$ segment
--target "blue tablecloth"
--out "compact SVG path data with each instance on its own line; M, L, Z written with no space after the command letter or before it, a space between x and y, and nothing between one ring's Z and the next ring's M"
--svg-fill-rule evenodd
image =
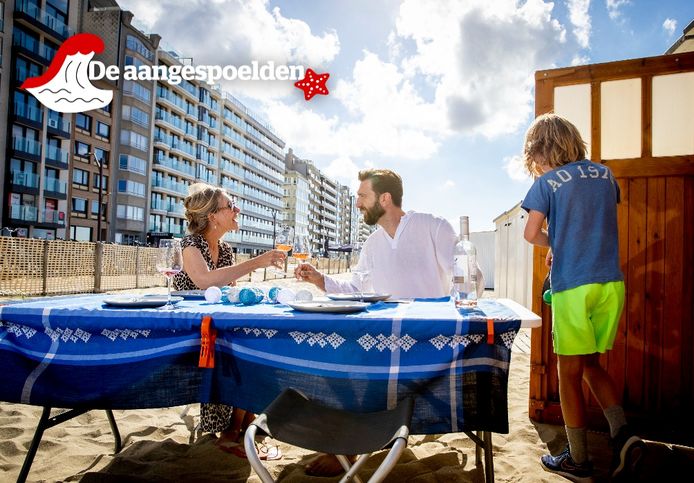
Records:
M337 407L361 411L383 410L408 394L417 395L412 433L439 433L472 430L508 432L507 385L511 346L521 323L513 311L491 299L483 299L476 310L457 310L448 299L422 300L404 304L376 303L363 313L339 314L297 312L286 306L263 304L248 307L192 301L181 301L175 310L113 308L103 304L104 295L47 298L0 307L0 365L4 372L0 389L0 400L50 406L121 409L171 406L196 402L223 402L259 413L285 387L295 387L315 399ZM214 369L198 369L201 319L210 314L218 333ZM494 337L488 338L488 319L494 319Z

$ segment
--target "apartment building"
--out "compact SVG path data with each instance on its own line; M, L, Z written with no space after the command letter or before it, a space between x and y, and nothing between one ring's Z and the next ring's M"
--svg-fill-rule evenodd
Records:
M0 192L5 203L0 203L0 215L4 235L28 236L52 239L66 237L66 224L68 209L69 156L72 132L71 116L54 112L41 106L33 96L19 88L26 78L42 75L61 43L74 32L78 20L79 3L59 0L16 0L8 2L0 2L1 23L0 51L2 55L2 70L0 74L0 127L6 134L0 143L0 150L4 155L0 164L3 182Z
M303 174L297 171L290 170L285 173L284 196L284 205L285 215L282 221L283 223L292 227L297 235L309 237L309 210L310 188L308 180Z
M328 246L335 245L337 240L338 183L324 175L310 160L304 160L298 157L289 149L285 159L287 174L290 178L296 176L290 172L299 173L308 184L308 234L312 253L324 255Z

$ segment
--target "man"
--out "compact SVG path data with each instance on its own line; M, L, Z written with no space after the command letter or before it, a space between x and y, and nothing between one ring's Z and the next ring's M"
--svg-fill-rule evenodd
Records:
M300 280L312 283L322 290L332 293L371 291L390 294L393 298L416 298L442 297L450 295L456 235L453 228L445 219L428 214L403 211L401 207L403 193L402 180L394 171L383 169L372 169L359 172L360 185L357 194L357 207L362 213L368 226L378 224L380 228L370 235L363 245L358 264L353 270L352 281L339 281L320 273L310 264L301 264L295 270L296 277ZM332 455L322 455L306 466L306 473L315 476L335 476L343 471L337 459ZM478 269L479 287L483 290L484 284Z
M362 213L368 225L378 224L380 228L370 235L363 246L357 266L353 268L352 282L339 281L320 273L310 264L300 264L294 272L298 279L312 283L326 292L335 293L370 291L389 294L395 298L413 298L442 297L450 295L454 247L456 242L456 235L451 225L445 219L428 214L403 211L401 207L403 193L402 180L394 171L382 169L372 169L359 172L360 185L357 194L357 207Z

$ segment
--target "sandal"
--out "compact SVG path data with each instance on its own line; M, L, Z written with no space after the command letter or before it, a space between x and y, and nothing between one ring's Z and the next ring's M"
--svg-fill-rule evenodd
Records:
M267 444L263 442L259 443L255 441L255 446L256 452L260 460L272 461L281 459L283 456L282 452L279 446ZM244 446L239 444L239 445L229 448L228 452L240 458L247 458L246 452Z

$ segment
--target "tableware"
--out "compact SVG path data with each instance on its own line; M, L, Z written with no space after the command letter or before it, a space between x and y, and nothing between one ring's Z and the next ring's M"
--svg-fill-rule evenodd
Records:
M355 269L351 271L358 283L358 287L359 291L358 293L360 297L359 300L363 300L364 293L367 293L366 287L369 282L370 278L370 272L365 269Z
M158 257L156 265L157 270L163 274L167 280L167 293L169 298L169 302L163 306L163 310L170 310L174 308L171 302L171 279L183 269L183 262L181 244L179 239L163 239L159 241L159 248Z
M362 311L366 309L370 304L365 302L347 301L338 301L330 300L328 301L288 302L286 305L297 311L310 312L335 313L348 313Z
M179 297L175 296L171 297L162 295L149 295L145 296L120 296L108 297L103 300L103 303L110 306L128 308L148 308L161 307L167 305L167 303L175 304L183 300L183 297Z
M391 294L383 294L368 292L362 293L327 293L326 295L329 299L334 300L355 301L372 302L383 301L389 298Z
M201 300L205 298L205 290L181 290L177 291L171 291L172 296L182 297L183 299L196 300L194 299Z
M294 240L294 228L287 225L279 226L279 230L274 239L275 244L274 248L283 251L286 255L293 248ZM274 267L270 267L271 271L278 275L286 277L286 271Z

